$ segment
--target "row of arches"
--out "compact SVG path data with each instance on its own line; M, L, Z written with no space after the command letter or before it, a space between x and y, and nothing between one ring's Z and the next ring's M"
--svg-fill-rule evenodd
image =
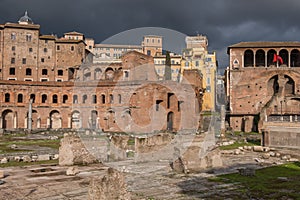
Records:
M98 67L92 69L88 67L82 69L82 74L83 78L82 79L83 81L100 80L113 80L115 71L117 70L121 70L122 69L121 67L117 69L113 69L112 67L107 67L106 69L102 69Z
M69 95L65 94L61 96L60 96L56 94L50 95L50 99L49 100L49 95L45 94L42 94L39 99L39 102L36 102L36 95L31 93L25 102L25 96L21 93L17 94L15 101L13 101L11 97L11 93L6 93L4 94L4 98L2 102L7 103L29 103L30 99L32 100L32 103L55 103L53 104L61 103L65 104L67 103L71 103L71 101L69 101ZM98 98L100 98L100 102L103 104L110 103L110 104L114 103L118 103L121 104L122 102L122 98L121 94L117 94L113 95L114 94L109 94L108 97L104 94L99 95L97 96L96 94L90 95L85 94L81 96L81 100L79 102L79 95L76 94L72 96L72 103L75 104L81 103L84 104L89 103L93 104L97 104L98 102Z
M132 121L131 116L131 110L127 109L123 110L119 117L122 119L118 121L118 124L116 124L116 118L117 116L115 111L111 109L107 110L105 120L105 124L101 124L105 127L101 127L99 119L98 111L92 109L87 117L85 112L84 114L79 110L74 110L68 119L63 119L61 112L57 110L53 110L48 114L47 118L41 118L40 113L36 110L32 110L32 117L33 118L29 119L28 112L25 117L21 119L16 111L9 109L7 109L2 112L0 119L0 128L8 130L19 128L18 124L19 120L24 120L24 128L36 129L43 128L57 129L64 128L78 129L82 128L111 130L117 126L121 127L124 131L130 125ZM167 113L167 130L173 130L174 122L174 113L171 111ZM63 120L67 120L67 127L63 127ZM31 119L31 128L28 122Z
M280 64L289 67L300 67L300 52L298 49L294 49L289 52L289 51L285 49L281 49L280 51L277 51L273 49L266 51L262 49L261 49L254 51L249 49L244 52L244 67L269 67L273 65L277 65L278 64L274 62L274 55L279 55L282 59L283 63Z

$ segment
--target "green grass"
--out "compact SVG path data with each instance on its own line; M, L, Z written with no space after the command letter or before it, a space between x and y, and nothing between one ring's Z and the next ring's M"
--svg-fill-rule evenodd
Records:
M237 173L231 174L221 175L209 180L216 182L229 183L238 183L241 187L236 191L235 195L239 195L240 198L247 196L247 197L263 199L300 199L300 162L296 162L294 163L290 163L278 166L275 166L257 170L255 176L243 176ZM286 181L278 179L278 177L285 177L288 179Z
M44 161L28 162L21 162L11 161L7 163L3 164L0 164L0 168L13 167L20 167L34 165L49 164L58 164L58 160L46 160L48 161Z

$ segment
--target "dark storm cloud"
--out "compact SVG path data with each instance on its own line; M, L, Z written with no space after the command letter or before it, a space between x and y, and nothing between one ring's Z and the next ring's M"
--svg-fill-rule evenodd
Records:
M221 67L228 65L226 51L227 46L242 41L253 41L260 40L269 41L278 40L282 41L289 40L299 40L300 26L298 20L300 16L300 1L296 0L253 0L249 1L245 0L84 0L46 0L0 0L0 23L11 22L16 22L23 14L26 9L36 24L41 24L41 31L44 35L53 33L59 36L66 32L75 30L95 39L98 44L102 41L111 36L130 29L144 27L159 27L171 29L181 32L188 35L203 34L207 36L209 40L209 50L216 50L219 62Z

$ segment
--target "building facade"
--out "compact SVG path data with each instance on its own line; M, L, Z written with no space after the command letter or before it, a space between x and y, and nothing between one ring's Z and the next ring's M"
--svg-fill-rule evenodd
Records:
M62 38L50 35L40 35L39 30L40 26L33 23L26 13L17 23L7 23L0 26L0 67L1 71L0 90L0 129L6 130L27 129L31 130L38 129L90 129L106 131L127 132L148 132L164 130L176 131L188 129L195 130L199 129L199 124L202 100L202 76L196 71L192 70L183 74L186 81L179 82L160 80L155 69L153 57L136 51L131 51L122 55L119 62L99 63L93 62L93 54L87 49L85 43L77 32L69 32Z
M231 128L235 131L242 131L246 132L257 131L261 132L270 124L277 124L289 122L289 126L293 126L299 122L300 104L300 42L242 42L228 47L228 52L230 60L230 64L226 71L226 93L228 105L228 119Z
M203 104L202 111L215 111L216 93L216 83L217 63L216 52L209 53L207 49L208 45L208 41L206 36L200 35L196 36L190 36L186 37L186 49L183 50L183 57L181 67L181 71L187 70L194 69L200 70L203 76L203 87L205 90L203 97Z

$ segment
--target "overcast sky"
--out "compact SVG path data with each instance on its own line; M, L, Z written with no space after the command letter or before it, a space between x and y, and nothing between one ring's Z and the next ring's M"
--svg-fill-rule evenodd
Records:
M24 15L25 9L36 24L41 24L41 34L56 34L61 37L65 32L74 31L84 33L86 37L94 38L96 43L100 43L110 37L127 30L145 27L158 27L173 30L184 35L191 35L202 34L207 36L209 40L209 51L216 51L219 62L219 67L226 67L228 64L226 50L228 46L241 41L300 41L300 0L183 0L0 0L0 23L11 22L17 22L20 17ZM136 43L140 42L141 38L135 37L137 41ZM126 40L122 43L131 43L131 40ZM172 43L182 42L175 39Z

